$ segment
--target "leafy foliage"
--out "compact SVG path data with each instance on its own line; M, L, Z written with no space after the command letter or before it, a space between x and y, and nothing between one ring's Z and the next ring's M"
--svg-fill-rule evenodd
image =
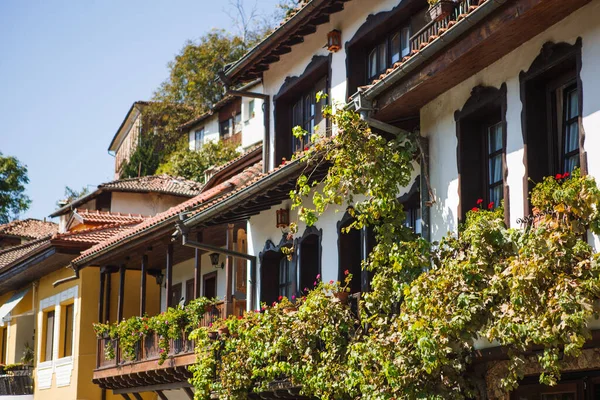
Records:
M29 179L27 173L27 167L21 164L17 158L9 156L3 156L0 151L0 224L7 223L18 216L20 212L28 210L32 200L25 194L25 185L29 183Z
M197 327L205 313L216 304L216 300L202 297L191 301L184 307L170 307L165 311L158 315L150 317L146 316L136 316L114 323L95 323L93 328L98 338L119 339L119 346L125 360L134 360L137 354L138 346L145 336L156 334L159 340L158 346L160 350L159 364L161 364L168 358L171 340L182 338L184 334L188 333ZM106 359L110 360L115 358L115 349L112 343L108 342L104 350Z
M75 200L88 194L89 194L89 190L87 186L82 187L79 191L68 186L65 186L64 197L56 203L57 207L61 208L64 204L68 204Z
M333 120L338 134L329 140L313 136L314 145L300 155L308 166L291 198L302 220L313 225L328 207L347 205L356 219L350 230L367 225L375 229L377 243L363 267L373 271L372 292L363 294L360 317L353 315L347 305L333 302L330 294L338 289L322 283L294 305L298 312L284 312L292 305L285 299L260 313L247 313L242 319L228 320L231 334L213 342L206 328L195 331L198 357L193 378L197 398L208 399L212 392L233 399L268 389L271 382L283 379L301 387L304 395L328 399L362 398L369 399L465 399L477 394L481 378L472 369L475 339L480 338L507 347L511 366L502 383L506 391L516 388L523 373L525 351L536 345L543 349L538 358L543 383L554 384L560 377L562 351L566 358L578 356L586 339L590 337L588 321L599 314L594 302L600 295L600 269L597 255L581 237L589 230L599 234L600 191L594 180L575 171L572 176L549 177L535 187L530 197L534 207L542 212L536 222L521 230L505 227L502 207L488 209L473 207L457 235L450 233L432 248L402 225L404 212L395 197L399 187L407 184L418 147L415 137L386 139L373 133L355 113L342 109L333 114L330 108L324 112ZM311 170L320 162L329 162L329 172L321 182L310 181Z
M164 173L174 176L179 176L200 182L204 182L204 173L210 167L222 165L227 162L238 156L239 154L234 145L228 144L221 141L216 142L210 141L202 146L200 150L194 151L186 148L176 151L169 155L165 163L161 164L156 172L160 174Z

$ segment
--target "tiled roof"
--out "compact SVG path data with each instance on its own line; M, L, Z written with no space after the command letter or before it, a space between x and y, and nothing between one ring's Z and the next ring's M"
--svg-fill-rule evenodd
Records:
M154 176L147 176L136 178L130 178L117 180L99 185L98 189L114 191L143 192L150 192L168 194L180 196L193 197L200 193L202 185L198 182L179 177L174 177L167 175L156 175Z
M141 234L146 231L176 219L180 213L188 211L206 202L222 196L238 187L243 186L257 177L261 175L262 167L262 162L259 162L224 182L196 196L153 217L148 219L136 226L117 234L81 253L81 255L72 261L72 265L83 265L91 260L92 256L104 250Z
M29 239L37 239L49 236L57 232L58 230L58 225L52 222L48 222L35 219L26 219L24 220L16 220L0 226L0 235L7 235L21 237Z
M1 269L14 262L22 258L28 254L37 250L49 244L50 240L50 236L30 241L20 245L7 248L0 251L0 269Z
M465 9L464 13L458 14L456 18L451 17L446 26L438 29L437 35L430 36L427 42L421 43L419 48L412 51L400 61L396 62L392 67L388 69L377 78L372 81L370 85L363 86L362 89L367 89L372 86L376 85L393 72L400 68L408 61L417 55L436 40L440 40L443 41L446 34L459 22L463 20L471 13L487 0L480 0L478 4L472 5Z
M106 240L111 237L129 229L133 226L139 223L139 221L127 222L129 223L114 225L116 224L108 224L84 230L74 231L55 235L51 238L53 243L62 242L67 242L94 245Z
M120 224L137 222L141 222L145 219L150 218L150 216L144 216L140 214L122 213L105 211L81 209L74 209L74 217L80 220L84 224Z

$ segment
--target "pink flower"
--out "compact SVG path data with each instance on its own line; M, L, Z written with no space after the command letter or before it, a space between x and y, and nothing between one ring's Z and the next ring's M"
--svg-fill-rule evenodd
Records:
M316 277L317 280L321 278L321 276L319 273Z
M292 297L292 300L295 300L296 296L294 295L292 295L291 299Z
M277 303L275 302L273 302L272 306L276 306Z
M283 296L279 296L278 299L278 301L281 301L283 298Z
M345 270L344 273L344 275L347 275L345 276L349 275L349 270Z
M316 281L312 284L315 286L317 286L317 282Z
M306 286L304 289L305 292L308 292L309 290Z

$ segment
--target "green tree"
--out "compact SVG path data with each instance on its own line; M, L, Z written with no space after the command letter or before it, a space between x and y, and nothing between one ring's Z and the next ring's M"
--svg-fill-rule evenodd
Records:
M68 186L65 186L64 196L61 200L57 201L57 207L61 207L72 202L73 201L88 194L89 190L87 186L82 187L79 191Z
M222 142L207 142L199 151L192 151L186 148L175 152L171 154L164 164L158 168L157 173L163 173L175 176L179 176L200 182L204 182L204 173L208 168L221 165L229 161L239 155L234 145L229 145Z
M29 183L27 167L19 162L16 157L4 156L0 151L0 223L6 223L17 217L19 213L25 211L29 208L31 201L25 193L25 185Z

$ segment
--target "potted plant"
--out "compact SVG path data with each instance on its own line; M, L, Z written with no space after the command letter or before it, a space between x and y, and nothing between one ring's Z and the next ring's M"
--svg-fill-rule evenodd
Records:
M336 285L338 290L333 293L333 297L343 304L347 304L350 292L350 284L352 280L352 275L349 270L345 270L344 273L345 277L343 285L338 282Z
M428 14L432 21L440 21L447 17L455 10L456 4L453 0L428 0L430 7L428 10Z

